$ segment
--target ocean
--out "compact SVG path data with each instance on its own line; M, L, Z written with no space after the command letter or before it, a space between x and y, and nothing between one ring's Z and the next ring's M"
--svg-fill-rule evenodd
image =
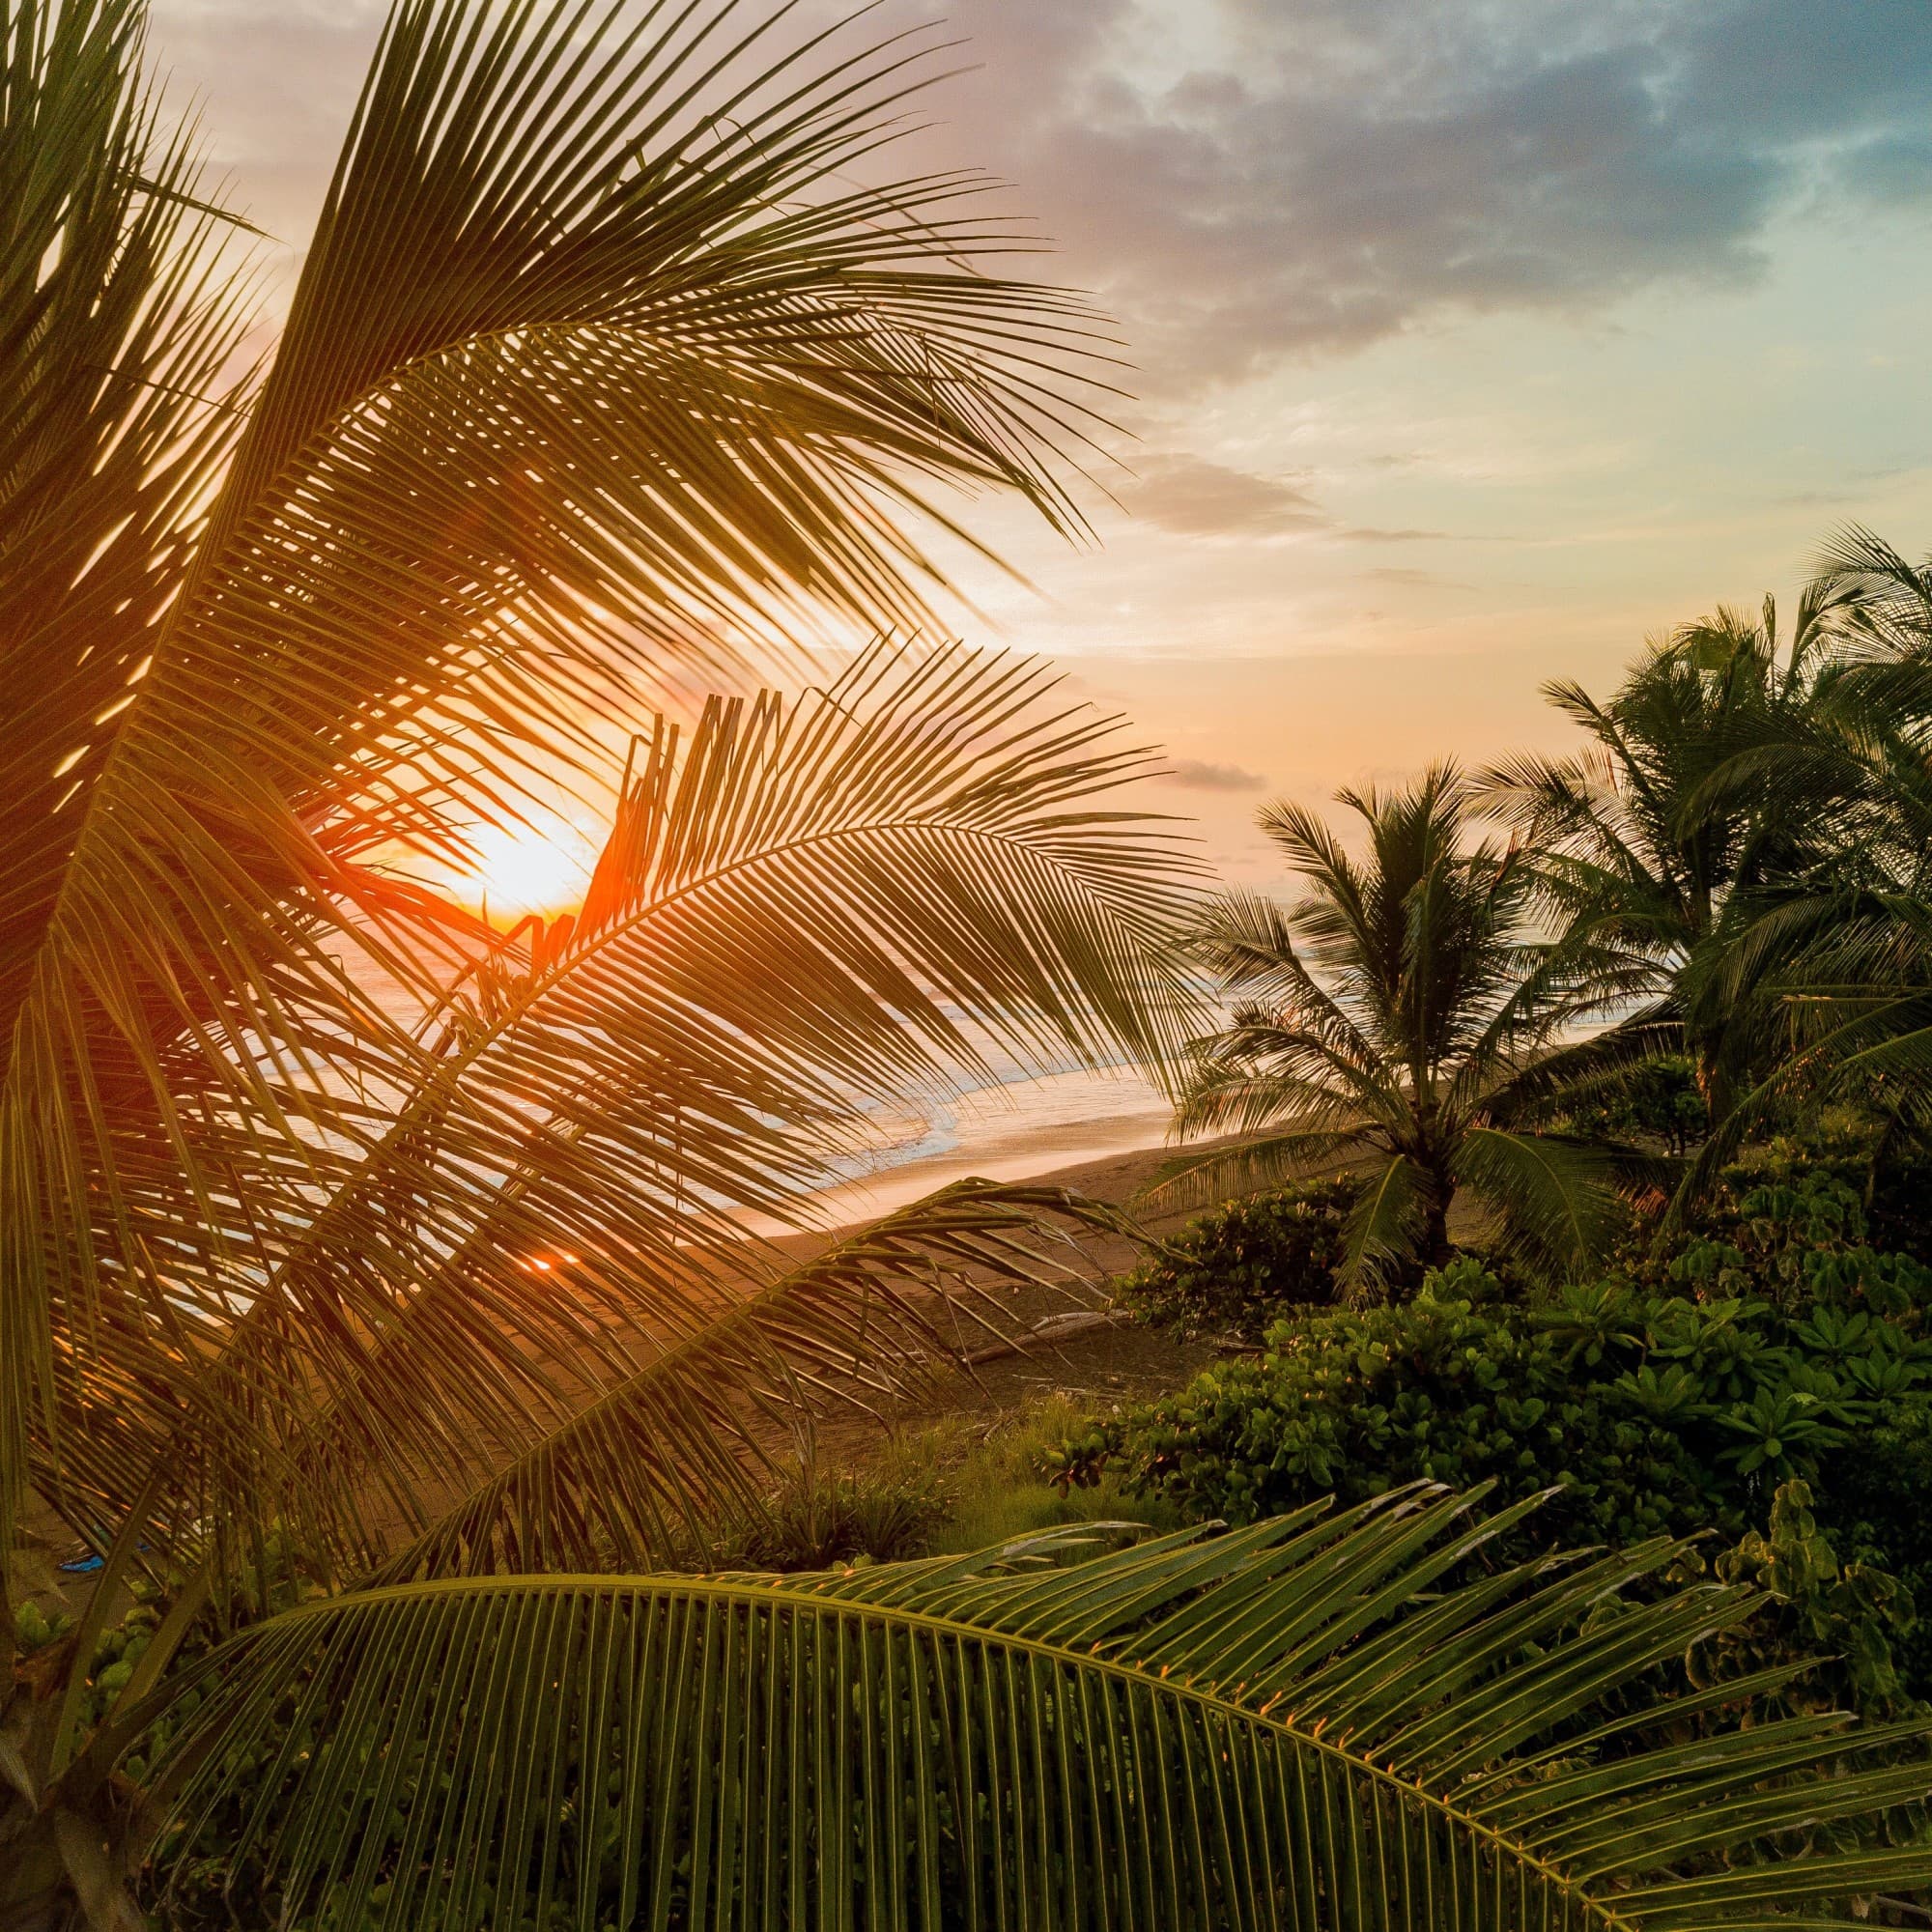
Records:
M897 1117L874 1117L878 1139L860 1170L829 1181L818 1202L836 1224L887 1212L955 1179L972 1177L1009 1181L1158 1144L1165 1135L1172 1110L1160 1094L1135 1072L1122 1069L1015 1076Z

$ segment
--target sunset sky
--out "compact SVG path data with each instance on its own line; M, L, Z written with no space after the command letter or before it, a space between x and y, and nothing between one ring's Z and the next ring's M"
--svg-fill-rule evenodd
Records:
M1072 553L1004 509L977 522L1033 578L1034 593L976 575L982 617L961 627L1059 657L1080 689L1128 711L1178 761L1162 802L1202 819L1209 852L1236 879L1274 876L1248 820L1264 797L1405 774L1435 754L1479 760L1519 742L1561 742L1535 691L1551 674L1604 683L1646 632L1772 588L1788 600L1822 537L1842 522L1864 522L1915 555L1932 548L1932 387L1924 375L1932 286L1932 5L1923 0L885 0L877 26L949 19L979 66L933 98L932 150L999 174L1059 246L1056 275L1097 291L1132 346L1115 510L1096 499L1097 548ZM237 201L285 242L306 235L383 12L364 0L156 0L154 52L203 115Z

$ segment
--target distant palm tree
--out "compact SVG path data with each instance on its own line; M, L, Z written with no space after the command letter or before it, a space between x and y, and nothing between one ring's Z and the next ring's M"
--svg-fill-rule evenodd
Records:
M1616 1037L1595 1048L1595 1065L1613 1065L1619 1049L1689 1053L1709 1112L1721 1118L1761 1044L1734 989L1712 979L1716 943L1732 909L1758 888L1815 863L1824 846L1818 823L1773 809L1762 753L1768 740L1801 726L1844 629L1849 600L1841 584L1822 581L1805 590L1788 647L1779 640L1776 606L1768 597L1759 619L1724 609L1648 649L1608 698L1599 701L1571 680L1546 685L1546 696L1592 740L1585 751L1562 757L1521 753L1475 776L1481 804L1521 838L1533 854L1541 915L1553 923L1558 944L1589 967L1601 1015L1617 1021Z
M1520 1124L1545 1094L1544 1058L1574 1006L1570 981L1553 972L1530 922L1540 881L1528 852L1467 841L1475 793L1452 767L1437 767L1406 789L1337 795L1366 828L1367 851L1358 863L1322 820L1292 803L1268 807L1260 820L1310 890L1286 912L1261 897L1231 897L1210 913L1194 948L1236 1002L1231 1025L1203 1042L1176 1119L1181 1133L1259 1135L1236 1152L1211 1155L1170 1183L1198 1191L1236 1174L1284 1176L1341 1161L1362 1166L1367 1183L1349 1223L1342 1279L1351 1287L1406 1278L1448 1260L1450 1205L1465 1189L1492 1212L1501 1237L1543 1265L1565 1269L1588 1258L1608 1223L1615 1184L1604 1150Z
M1707 1169L1773 1108L1799 1096L1857 1091L1887 1123L1887 1134L1923 1139L1932 1123L1924 1077L1932 1065L1932 566L1915 565L1874 534L1854 527L1829 545L1814 595L1838 612L1835 645L1814 674L1806 703L1778 710L1714 776L1711 789L1753 790L1768 821L1806 828L1803 843L1743 895L1691 980L1713 1009L1755 1016L1761 1046L1731 1120L1702 1162Z
M104 1559L76 1631L11 1671L0 1715L0 1923L22 1932L135 1925L128 1883L172 1812L221 1820L272 1869L290 1923L1209 1926L1298 1916L1311 1924L1713 1923L1722 1914L1913 1883L1913 1854L1749 1864L1749 1845L1876 1809L1900 1774L1853 1774L1830 1721L1687 1747L1614 1734L1594 1758L1586 1714L1750 1608L1747 1592L1675 1589L1603 1624L1604 1594L1664 1561L1657 1550L1503 1577L1465 1569L1487 1530L1438 1492L1110 1555L1071 1576L1074 1542L803 1579L637 1576L754 1495L776 1432L800 1411L918 1384L980 1285L1031 1272L1028 1227L1064 1199L967 1182L801 1263L741 1239L740 1208L786 1214L856 1129L857 1103L980 1073L992 1044L1040 1065L1169 1057L1187 1001L1166 953L1188 880L1163 838L1101 797L1142 762L1026 668L954 651L878 650L797 702L713 700L686 740L647 724L582 911L500 937L409 875L603 771L591 725L819 611L861 626L911 624L939 575L902 523L919 478L1012 489L1067 525L1053 443L1077 431L1084 310L994 271L1010 237L953 206L962 182L854 183L901 112L902 47L838 60L769 9L399 0L269 367L227 382L248 321L215 249L225 221L138 83L138 0L7 0L0 20L0 1548L10 1559L29 1490ZM182 1665L185 1648L242 1620L269 1551L293 1540L317 1594ZM95 1642L143 1575L170 1599L138 1662L94 1681ZM411 1026L371 989L385 976L423 1010Z

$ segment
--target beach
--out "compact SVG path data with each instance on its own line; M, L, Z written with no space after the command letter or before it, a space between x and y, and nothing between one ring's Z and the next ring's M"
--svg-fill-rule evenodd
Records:
M987 1086L890 1122L875 1122L879 1139L863 1171L830 1184L815 1196L815 1206L828 1225L843 1226L875 1218L962 1178L973 1177L1007 1182L1051 1180L1078 1172L1098 1184L1074 1183L1102 1200L1123 1199L1177 1151L1164 1143L1172 1112L1166 1098L1132 1072L1072 1071Z

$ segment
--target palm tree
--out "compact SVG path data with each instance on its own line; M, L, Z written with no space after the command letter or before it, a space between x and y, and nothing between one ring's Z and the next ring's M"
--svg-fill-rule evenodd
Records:
M1339 1161L1363 1164L1367 1182L1348 1225L1341 1280L1351 1287L1406 1278L1448 1260L1450 1205L1465 1187L1492 1211L1503 1238L1540 1264L1563 1268L1591 1254L1613 1200L1613 1179L1603 1151L1520 1124L1546 1092L1543 1065L1552 1037L1573 1009L1572 989L1536 946L1531 917L1540 878L1526 851L1466 841L1474 791L1446 765L1403 790L1337 795L1362 820L1368 851L1358 863L1321 818L1293 803L1267 807L1260 820L1310 891L1286 913L1264 898L1231 896L1208 917L1194 948L1236 1002L1230 1026L1205 1040L1176 1118L1179 1132L1260 1136L1233 1152L1210 1155L1171 1181L1196 1189L1235 1175L1280 1177Z
M1780 641L1775 602L1767 597L1759 619L1724 609L1649 647L1607 700L1599 701L1571 680L1548 683L1544 693L1590 740L1585 751L1559 758L1521 753L1476 776L1484 806L1533 849L1543 916L1553 921L1558 944L1589 966L1602 1013L1616 1021L1616 1041L1600 1044L1596 1059L1607 1065L1642 1048L1689 1054L1711 1116L1725 1114L1760 1042L1745 1021L1747 1004L1708 980L1711 957L1734 900L1817 862L1815 821L1770 810L1760 753L1768 737L1800 728L1843 638L1852 599L1843 582L1821 578L1804 592L1788 647Z
M593 718L650 718L652 690L749 661L816 611L846 627L914 627L939 576L912 535L923 479L1015 491L1070 526L1054 440L1073 424L1092 328L1077 303L997 272L1011 238L945 179L859 186L848 176L897 124L916 74L895 43L832 59L741 11L404 0L389 22L272 359L233 374L248 321L224 215L142 86L137 0L10 6L0 67L0 163L8 234L0 571L0 1548L13 1550L28 1490L109 1559L58 1695L9 1686L0 1919L99 1894L99 1846L128 1851L127 1820L77 1767L92 1636L134 1568L186 1576L182 1621L224 1601L265 1539L287 1534L338 1584L368 1578L421 1538L545 1561L568 1522L609 1561L659 1561L688 1520L747 1495L780 1409L897 1385L944 1348L929 1319L893 1297L966 1268L1020 1266L1010 1204L955 1198L804 1278L753 1264L734 1213L788 1213L853 1128L855 1099L982 1073L989 1040L1037 1064L1166 1057L1174 986L1155 955L1183 869L1162 836L1093 803L1140 764L1094 716L1051 704L1037 670L949 650L878 650L799 703L715 701L684 744L661 722L637 751L591 894L576 919L502 940L419 882L424 861L462 866L477 824L513 825L567 787L606 783Z
M1681 1591L1607 1623L1582 1614L1633 1572L1625 1561L1442 1587L1487 1533L1440 1498L1040 1570L1065 1548L797 1581L648 1576L720 1511L753 1507L761 1462L792 1415L917 1384L983 1284L1032 1271L1035 1217L1073 1204L969 1182L801 1264L743 1238L743 1208L792 1217L866 1095L970 1076L994 1042L1041 1063L1169 1057L1187 1004L1166 952L1187 880L1164 836L1100 797L1141 767L1101 720L1052 704L1037 670L960 651L876 650L798 701L714 699L688 734L646 724L582 911L498 936L414 876L602 770L592 717L651 718L650 692L810 618L908 625L939 575L909 533L918 478L1014 490L1071 526L1055 443L1075 434L1090 326L1077 303L994 272L1011 237L954 207L958 181L854 185L910 85L902 46L837 58L726 4L631 11L587 0L399 0L270 362L231 380L247 319L221 253L233 225L140 86L138 0L8 0L0 75L0 662L10 698L0 747L0 1539L10 1552L30 1492L104 1557L79 1628L13 1674L0 1725L0 1923L131 1925L126 1881L166 1821L246 1789L290 1908L385 1922L683 1923L755 1909L765 1922L981 1922L1243 1923L1295 1897L1332 1918L1503 1920L1523 1887L1560 1918L1698 1924L1764 1893L1764 1867L1703 1865L1789 1823L1859 1815L1902 1787L1823 1722L1653 1749L1577 1735L1596 1698L1747 1610L1738 1592ZM171 1605L113 1709L89 1728L93 1642L140 1575L167 1582ZM277 1543L297 1547L322 1594L178 1668L188 1635L231 1629ZM1914 1853L1781 1863L1780 1901L1913 1879ZM115 1771L137 1743L173 1740L143 1788Z
M1932 567L1916 566L1873 533L1853 527L1828 545L1815 595L1833 600L1842 614L1834 648L1816 670L1808 703L1774 716L1712 776L1711 790L1754 788L1769 818L1812 828L1804 864L1786 865L1754 883L1710 949L1700 976L1709 1004L1756 1013L1763 1046L1730 1120L1702 1163L1708 1168L1771 1109L1799 1096L1856 1091L1887 1122L1886 1134L1923 1135L1927 1122L1923 1079L1932 1030Z

